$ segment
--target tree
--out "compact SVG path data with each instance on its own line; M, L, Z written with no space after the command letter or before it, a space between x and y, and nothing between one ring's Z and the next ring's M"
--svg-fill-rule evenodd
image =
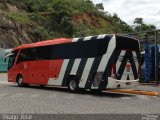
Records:
M96 8L99 10L105 11L104 10L104 8L102 3L98 3L100 4L96 4Z
M1 3L2 1L2 3L6 9L8 9L7 2L6 0L0 0Z
M73 33L73 26L71 17L72 13L72 3L71 5L70 0L61 1L63 0L58 0L54 2L53 7L54 12L51 16L51 21L50 19L51 24L50 26L53 31L53 29L57 32L62 34L66 37L72 37Z
M134 23L134 24L141 25L143 24L143 18L135 18Z
M84 1L90 4L92 4L94 3L90 0L86 0Z
M155 26L150 24L146 24L143 22L143 18L135 18L134 23L135 24L137 25L133 27L136 27L133 29L137 32L141 32L144 31L153 30L157 28Z

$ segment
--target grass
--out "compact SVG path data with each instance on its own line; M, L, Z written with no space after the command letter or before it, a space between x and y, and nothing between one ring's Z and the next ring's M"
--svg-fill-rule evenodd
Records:
M30 24L31 22L31 21L27 13L23 12L19 13L5 12L3 12L5 17L9 18L9 19L13 20L22 24Z

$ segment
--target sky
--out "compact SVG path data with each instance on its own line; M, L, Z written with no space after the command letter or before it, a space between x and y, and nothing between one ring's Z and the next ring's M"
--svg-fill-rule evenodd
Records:
M139 17L143 18L144 23L148 24L152 24L156 26L158 30L159 28L160 30L160 0L92 0L95 4L99 3L103 3L105 10L106 11L113 15L113 13L119 14L117 15L124 21L130 25L133 25L135 18Z

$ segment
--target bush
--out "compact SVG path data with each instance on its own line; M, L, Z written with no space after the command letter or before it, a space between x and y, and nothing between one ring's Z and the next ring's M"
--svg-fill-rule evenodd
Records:
M30 24L31 22L30 18L29 18L27 13L14 13L8 12L4 12L4 15L8 18L12 20L16 21L22 24Z

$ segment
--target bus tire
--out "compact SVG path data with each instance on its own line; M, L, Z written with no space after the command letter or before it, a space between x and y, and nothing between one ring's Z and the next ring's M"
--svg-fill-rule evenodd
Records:
M74 76L72 76L68 78L68 90L73 93L79 92L77 91L79 90L78 83L79 85L78 79Z
M21 87L25 86L24 82L23 84L23 79L22 75L18 75L17 80L16 81L18 86Z

